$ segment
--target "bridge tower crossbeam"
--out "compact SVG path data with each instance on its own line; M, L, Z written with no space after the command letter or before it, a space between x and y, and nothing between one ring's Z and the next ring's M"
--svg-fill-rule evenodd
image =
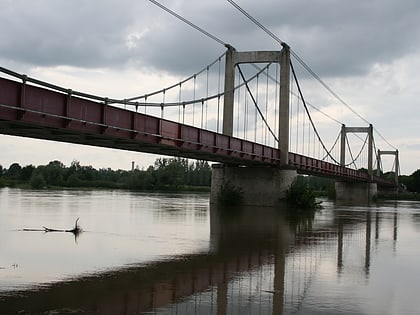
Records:
M340 162L342 167L346 167L346 161L345 157L346 151L346 133L367 133L368 139L368 182L336 181L335 185L336 195L336 200L345 203L369 203L376 197L378 190L377 185L374 181L373 172L373 127L371 123L368 127L346 127L343 123L341 131L341 139Z
M399 181L399 152L398 150L392 151L387 151L379 150L378 148L377 154L378 158L377 159L377 176L380 176L381 164L381 156L384 155L393 155L394 157L394 161L395 169L394 176L395 186L398 187Z
M346 127L343 123L341 131L341 138L340 165L346 167L346 133L367 133L368 137L368 170L369 180L372 181L373 179L373 127L371 123L368 127Z
M284 42L282 51L258 51L240 52L235 50L232 46L228 46L228 50L226 55L225 76L225 85L223 117L223 134L229 136L233 136L234 106L235 68L237 65L247 63L278 63L280 66L280 83L279 112L279 125L278 138L279 140L278 147L280 151L280 164L284 165L288 164L289 141L289 99L290 77L290 48Z

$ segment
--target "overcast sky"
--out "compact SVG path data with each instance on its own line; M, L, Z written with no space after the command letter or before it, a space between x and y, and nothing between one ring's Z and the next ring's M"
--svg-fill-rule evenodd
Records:
M73 0L0 0L0 66L75 90L116 98L137 95L156 90L188 76L205 66L225 51L224 47L176 19L147 0ZM341 97L376 128L400 153L401 170L403 174L410 174L420 167L420 126L418 117L420 82L420 2L415 0L357 0L353 1L331 0L259 0L237 0L236 2L283 40ZM68 165L73 160L79 160L82 165L129 169L132 161L141 166L152 164L156 156L139 153L13 137L0 135L0 165L7 167L13 162L38 165L57 159ZM201 1L162 1L161 3L239 50L280 50L279 45L224 0ZM316 105L348 125L365 126L365 121L344 113L346 109L341 105L323 107L322 100L316 99ZM378 147L383 150L393 149L375 135ZM337 125L331 124L331 132L336 134ZM322 89L314 83L306 86L315 89ZM326 94L326 105L332 97Z

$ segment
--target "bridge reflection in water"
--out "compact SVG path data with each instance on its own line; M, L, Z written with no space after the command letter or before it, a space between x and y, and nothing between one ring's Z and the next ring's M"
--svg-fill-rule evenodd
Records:
M369 275L372 230L377 241L379 237L380 216L367 210L360 212L359 217L352 212L350 217L344 211L332 211L312 217L299 219L284 215L277 209L252 207L230 212L211 209L211 226L210 230L212 250L206 253L176 257L166 261L151 262L145 265L131 265L120 269L45 286L22 292L13 292L8 296L0 298L0 310L5 313L27 312L33 314L51 311L90 314L139 314L143 313L164 314L236 314L245 312L249 314L272 314L295 313L304 310L304 300L310 293L313 280L322 272L322 261L334 257L337 269L328 271L336 275L345 274L346 268L358 268L364 271L365 276ZM394 212L393 242L397 240L397 216ZM366 225L359 228L345 228L350 225Z

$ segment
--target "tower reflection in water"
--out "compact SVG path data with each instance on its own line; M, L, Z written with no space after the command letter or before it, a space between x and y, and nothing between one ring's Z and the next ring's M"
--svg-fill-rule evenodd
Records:
M393 251L397 243L398 212L380 213L377 209L365 208L360 211L348 211L343 208L326 210L323 214L295 217L280 215L278 210L246 208L232 216L218 213L212 208L212 237L214 252L223 257L224 263L220 267L224 274L223 281L211 285L206 291L198 293L171 305L157 310L159 314L306 314L321 304L328 309L330 313L336 313L345 308L356 311L358 306L341 304L340 300L330 302L328 291L337 289L333 287L320 288L318 283L326 283L318 278L350 278L354 281L364 281L369 278L373 237L378 244L381 227L381 217L392 216L393 226L389 230L392 230ZM321 289L326 291L325 298L318 301L312 300L324 294ZM351 299L351 292L343 292ZM388 233L388 226L382 230ZM332 264L335 260L336 269Z
M24 311L33 314L56 310L73 311L86 314L138 314L142 313L165 314L270 314L297 313L309 307L308 298L319 287L314 287L315 277L346 276L346 269L353 278L355 269L362 270L365 277L369 277L372 225L374 230L375 240L379 239L381 216L369 211L349 212L330 209L314 216L295 218L284 215L280 209L252 207L238 210L211 208L210 230L211 252L184 256L140 266L132 266L118 270L58 283L31 291L17 293L0 299L0 310L6 313ZM398 216L394 212L393 242L395 247L397 237ZM333 256L337 267L332 270L328 264Z

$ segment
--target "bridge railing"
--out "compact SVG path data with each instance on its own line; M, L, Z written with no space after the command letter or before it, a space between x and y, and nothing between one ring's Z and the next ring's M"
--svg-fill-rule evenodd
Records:
M363 181L370 182L369 175L365 171L352 169L310 157L290 152L289 151L288 160L289 165L296 168L298 172L320 176L332 177L337 178L344 178L352 180ZM385 186L395 186L394 180L393 181L376 176L373 176L373 181Z
M129 150L159 154L187 157L236 164L259 164L278 165L281 152L275 148L203 129L132 111L117 107L109 106L105 103L86 99L21 82L0 78L0 121L6 121L8 125L1 129L2 133L47 139L94 145L99 142L103 146ZM27 134L20 134L26 129L9 127L13 124L31 126ZM42 132L47 129L65 131L65 133L57 132ZM80 135L88 135L86 143Z

